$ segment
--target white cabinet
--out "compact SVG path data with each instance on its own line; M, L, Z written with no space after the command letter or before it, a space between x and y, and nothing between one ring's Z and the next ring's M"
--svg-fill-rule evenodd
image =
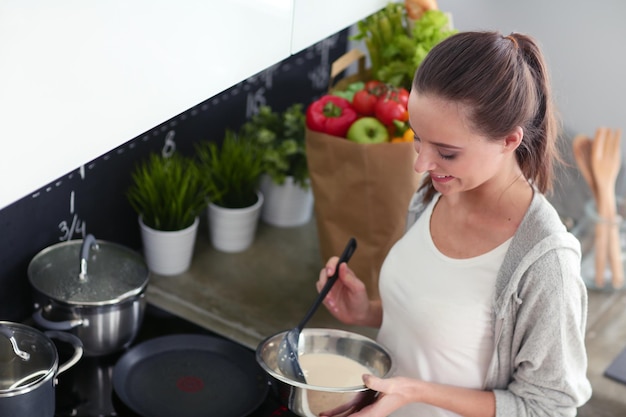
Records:
M383 0L230 0L225 1L203 0L118 0L96 1L68 0L1 0L0 5L0 164L0 210L4 207L241 81L363 18L386 4Z
M391 0L294 0L294 13L291 52L296 53L310 46L332 34L351 26L360 20L384 7Z
M293 0L231 0L218 2L202 0L175 1L167 0L117 0L97 1L63 0L52 2L44 0L3 0L0 4L0 126L2 149L0 153L0 208L5 206L210 97L289 56Z

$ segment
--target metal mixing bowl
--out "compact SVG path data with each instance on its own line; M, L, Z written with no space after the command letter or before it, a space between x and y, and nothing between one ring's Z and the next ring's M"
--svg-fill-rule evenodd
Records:
M284 376L278 369L278 361L277 354L280 343L287 332L285 331L267 338L258 345L256 352L256 360L269 376L271 385L274 392L285 406L292 412L302 417L317 417L322 413L336 417L348 416L376 400L377 393L363 385L344 388L321 387L298 382ZM298 349L300 355L311 353L330 353L344 356L356 361L370 370L371 374L381 377L387 376L392 368L392 361L389 353L386 349L370 338L354 333L337 329L305 328L300 335Z

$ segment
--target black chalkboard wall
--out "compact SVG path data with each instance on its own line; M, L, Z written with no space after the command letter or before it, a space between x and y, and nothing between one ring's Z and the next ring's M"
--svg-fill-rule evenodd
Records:
M120 243L139 250L141 245L137 217L128 204L125 195L133 165L153 151L160 151L165 146L173 146L183 154L191 154L194 143L200 140L221 140L225 129L236 129L262 105L267 104L280 112L293 103L300 102L306 105L326 91L329 82L330 64L346 51L348 32L344 31L313 46L201 103L56 180L0 211L0 320L23 321L33 313L32 296L27 276L27 266L32 257L44 248L60 241L83 238L89 232L99 239Z

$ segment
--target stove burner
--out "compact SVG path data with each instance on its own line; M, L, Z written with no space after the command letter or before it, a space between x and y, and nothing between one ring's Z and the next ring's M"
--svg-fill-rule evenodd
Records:
M124 352L101 357L83 357L76 365L59 375L56 390L56 406L55 417L145 417L138 415L131 410L121 401L112 388L112 378L113 368ZM160 336L172 334L188 333L203 334L218 336L209 331L148 304L140 331L133 345ZM247 417L297 417L286 408L282 406L277 398L270 392L266 399L257 410L252 413ZM201 389L204 383L201 379L193 375L184 375L177 382L177 388L184 392L196 392ZM61 363L72 354L73 349L64 343L55 341L59 355Z

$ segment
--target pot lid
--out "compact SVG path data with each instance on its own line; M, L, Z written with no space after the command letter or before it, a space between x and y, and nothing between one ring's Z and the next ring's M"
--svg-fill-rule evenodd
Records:
M83 239L67 241L53 245L39 252L31 261L28 268L28 276L31 284L35 289L54 300L70 304L93 305L113 304L138 294L145 289L149 278L149 270L144 260L139 253L121 245L101 240L96 241L92 234Z
M0 320L0 397L8 393L14 394L18 391L29 389L45 380L50 379L58 367L58 356L54 343L40 331L25 325Z

